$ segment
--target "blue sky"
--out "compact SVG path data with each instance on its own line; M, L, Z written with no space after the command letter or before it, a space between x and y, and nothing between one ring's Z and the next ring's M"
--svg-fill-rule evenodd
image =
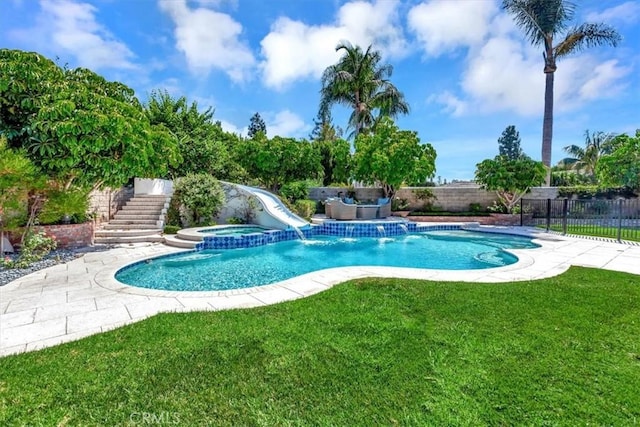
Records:
M251 116L258 111L266 121L269 136L308 137L318 110L321 71L339 59L334 47L343 39L362 46L373 44L394 67L393 82L405 94L412 113L396 120L400 128L417 131L422 141L431 143L438 153L436 175L448 179L472 179L476 163L497 154L497 139L507 125L515 125L520 132L525 152L538 160L540 156L544 79L541 49L531 47L501 9L497 0L397 1L273 0L0 0L0 47L36 51L69 67L85 66L111 80L121 81L134 89L143 102L152 89L165 89L177 97L182 95L204 107L212 106L226 130L245 133ZM553 163L563 158L562 146L584 143L584 131L633 132L640 126L640 1L580 0L576 21L606 22L616 27L624 39L617 48L594 48L560 61L556 75ZM345 128L348 115L344 108L335 108L333 113L336 124Z

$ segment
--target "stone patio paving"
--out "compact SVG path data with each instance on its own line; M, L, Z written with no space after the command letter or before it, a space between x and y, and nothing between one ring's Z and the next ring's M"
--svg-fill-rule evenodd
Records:
M397 277L445 281L504 282L544 278L560 274L573 265L599 268L627 272L640 275L640 246L593 239L567 237L544 233L536 229L493 227L495 231L534 234L541 248L522 250L511 250L520 258L516 264L492 269L456 271L381 267L354 267L330 269L307 274L272 285L229 291L188 292L164 291L131 287L116 281L114 275L122 266L146 258L184 251L161 244L140 244L115 248L107 251L89 253L66 264L57 265L20 278L0 288L0 356L35 350L75 340L141 320L161 312L172 312L256 307L304 297L320 292L346 280L365 277Z

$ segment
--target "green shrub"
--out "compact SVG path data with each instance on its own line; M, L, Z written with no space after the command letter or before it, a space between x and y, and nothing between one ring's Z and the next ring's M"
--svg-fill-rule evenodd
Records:
M237 225L242 224L246 224L245 220L243 218L237 217L230 217L226 219L227 224L232 224Z
M184 216L184 222L190 226L210 225L221 208L225 201L225 197L224 192L219 182L212 176L208 174L190 174L177 180L173 197L177 199L181 207L181 212Z
M469 211L473 213L476 213L483 212L483 209L480 203L470 203L469 206Z
M71 190L55 190L48 192L46 200L38 216L39 223L43 225L61 223L82 223L87 221L89 217L87 213L89 209L89 196L87 191L82 189L75 189Z
M392 206L392 211L398 211L407 210L409 206L409 203L407 199L399 198L395 198L391 200Z
M309 194L309 187L306 181L295 181L283 185L280 189L280 195L285 198L292 203L294 203L299 200L307 199Z
M169 225L165 225L163 232L165 234L175 234L181 229L179 226Z
M180 227L181 226L180 211L180 202L175 195L171 199L167 210L166 219L166 224L168 225Z
M305 219L310 220L316 210L316 202L312 200L298 200L293 204L294 211L296 214Z
M1 265L7 268L26 268L33 263L42 259L58 246L54 238L46 236L46 234L42 231L35 233L30 230L28 230L24 238L22 246L21 246L18 259L14 261L9 259L0 259L0 265Z

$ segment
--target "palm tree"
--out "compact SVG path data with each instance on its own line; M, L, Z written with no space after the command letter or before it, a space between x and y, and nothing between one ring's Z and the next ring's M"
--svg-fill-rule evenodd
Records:
M526 36L534 46L544 45L543 57L545 62L544 71L546 76L542 144L542 161L547 168L546 185L550 186L553 124L553 97L554 75L557 68L556 60L582 49L607 44L615 47L621 38L614 28L602 23L585 23L569 28L569 23L573 19L575 11L575 3L565 0L503 0L502 7L513 16L516 23L524 32ZM554 37L564 33L564 39L558 43L554 45Z
M337 63L328 67L323 73L322 80L320 111L328 111L335 104L341 104L353 109L349 122L349 127L354 129L355 136L367 129L373 127L381 117L395 117L409 112L409 107L402 94L389 80L394 68L388 64L381 64L381 54L369 46L364 53L359 46L354 46L347 42L342 42L336 47L336 51L344 50L344 54ZM378 115L373 114L377 109Z
M564 147L564 151L571 156L562 160L560 163L569 169L574 170L587 176L593 180L595 177L595 172L599 159L604 155L610 154L614 148L613 142L615 135L609 133L599 132L590 133L587 129L585 136L585 141L584 148L575 144Z

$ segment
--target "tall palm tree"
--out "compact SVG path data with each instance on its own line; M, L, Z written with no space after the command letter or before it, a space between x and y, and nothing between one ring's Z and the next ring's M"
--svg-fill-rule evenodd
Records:
M354 46L347 42L342 42L336 47L336 51L344 50L344 54L337 63L328 67L323 73L322 82L320 111L328 111L335 104L340 104L352 108L352 113L349 120L349 127L354 129L355 136L374 125L382 117L395 117L409 112L409 106L405 100L403 95L389 80L394 68L388 64L381 64L381 55L370 46L364 51L358 46ZM373 115L377 109L378 115Z
M564 147L564 151L571 156L561 160L561 164L577 172L582 173L592 179L595 179L595 172L599 159L604 155L610 154L614 148L613 142L615 135L609 133L599 132L590 133L587 129L585 136L585 142L584 147L575 144Z
M535 46L543 45L544 72L546 76L542 144L542 160L547 169L546 185L550 186L553 124L553 98L554 74L557 68L556 60L582 49L607 44L615 47L621 39L620 35L611 27L602 23L586 23L568 28L575 14L575 3L565 0L503 0L502 7L513 16L516 23L524 32L529 41ZM564 34L564 38L560 42L554 45L554 37Z

